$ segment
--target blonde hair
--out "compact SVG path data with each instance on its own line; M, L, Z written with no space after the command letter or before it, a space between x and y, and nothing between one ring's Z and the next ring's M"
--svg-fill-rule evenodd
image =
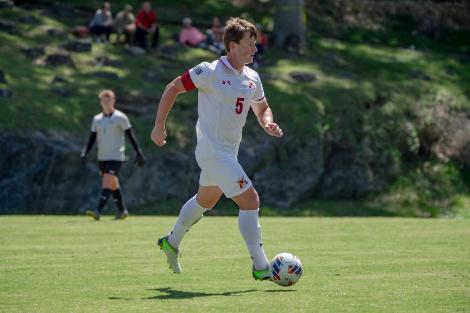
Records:
M233 42L240 43L240 41L246 33L249 33L251 38L257 39L257 30L255 26L251 23L246 20L242 19L238 17L231 17L226 23L224 34L224 44L227 52L229 49L229 43L233 41Z
M115 94L112 90L108 89L104 89L106 90L101 90L99 94L99 98L101 99L103 97L109 97L114 99L115 98Z

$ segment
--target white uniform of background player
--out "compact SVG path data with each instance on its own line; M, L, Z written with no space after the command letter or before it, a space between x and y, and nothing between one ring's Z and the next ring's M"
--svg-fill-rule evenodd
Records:
M192 224L199 219L206 210L213 208L223 193L239 205L239 228L253 260L253 271L268 269L269 262L264 253L261 241L261 229L258 221L259 197L250 180L237 160L238 151L247 115L251 107L261 125L270 136L281 137L284 133L273 121L272 113L266 101L261 81L257 73L244 65L251 63L256 52L256 36L245 27L250 23L237 18L228 21L225 34L226 40L227 57L223 57L211 63L204 62L194 67L167 85L160 101L154 129L151 136L153 141L160 146L165 144L166 135L165 122L168 114L178 94L198 88L198 121L196 127L197 136L196 159L201 169L200 184L197 195L187 201L181 210L178 219L171 232L159 240L159 244L165 251L162 239L166 240L176 251L183 237ZM239 36L238 42L228 40L234 36L227 33L232 23L232 29L238 27L244 31ZM171 268L177 273L181 272L180 264L171 259L171 255L165 250Z

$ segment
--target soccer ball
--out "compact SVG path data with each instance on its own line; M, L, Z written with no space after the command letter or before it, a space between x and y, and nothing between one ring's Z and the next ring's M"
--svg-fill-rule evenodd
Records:
M284 286L290 286L294 284L299 280L303 273L303 268L300 259L296 256L292 254L288 253L281 253L276 255L273 259L271 263L272 278L273 282L279 285Z

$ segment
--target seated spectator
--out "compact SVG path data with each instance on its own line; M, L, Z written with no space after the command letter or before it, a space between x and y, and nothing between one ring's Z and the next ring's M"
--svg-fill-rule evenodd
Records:
M207 30L207 41L210 46L212 46L217 54L223 54L225 50L224 42L223 41L224 29L222 25L221 24L219 17L215 16L214 18L213 16L212 24L211 28Z
M261 25L258 24L256 25L257 29L257 39L256 46L258 51L255 55L253 63L253 68L258 68L262 59L262 55L267 45L267 38L262 31Z
M183 18L183 27L179 34L179 42L186 45L193 47L197 47L204 48L208 46L206 42L207 36L205 35L198 29L192 25L192 21L189 17Z
M135 16L132 12L132 5L126 5L124 9L117 14L114 23L115 30L117 34L116 42L120 44L122 35L124 35L124 43L132 43L134 38L134 34L136 30L135 20Z
M159 28L158 26L155 12L151 8L151 4L147 1L143 3L142 8L138 13L135 21L136 26L135 41L145 50L147 46L147 35L152 33L152 48L157 48L159 41Z
M95 14L93 18L89 24L90 31L92 35L96 36L98 40L104 35L106 40L109 41L109 37L112 31L113 22L112 18L112 14L110 9L111 7L109 2L104 2L102 9L98 9Z

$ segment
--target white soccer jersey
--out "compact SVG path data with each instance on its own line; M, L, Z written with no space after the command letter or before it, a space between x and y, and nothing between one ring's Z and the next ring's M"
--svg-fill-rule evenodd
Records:
M236 158L242 137L242 132L250 107L265 102L264 90L259 76L257 72L246 66L241 73L234 69L225 56L211 63L204 62L192 68L181 77L186 91L198 88L198 121L196 125L197 139L196 156L203 157L231 156Z
M124 138L124 132L131 127L128 117L122 112L118 110L115 110L111 116L106 116L102 113L95 115L92 124L91 131L97 133L98 160L103 161L109 160L124 161L125 157L124 153L125 149Z

